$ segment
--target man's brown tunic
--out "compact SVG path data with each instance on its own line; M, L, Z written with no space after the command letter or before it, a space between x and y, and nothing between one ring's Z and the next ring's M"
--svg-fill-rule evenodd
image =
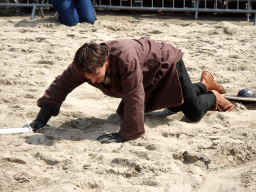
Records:
M145 133L144 126L144 112L154 111L163 108L178 106L183 103L183 96L175 64L182 58L183 54L180 50L167 43L160 43L150 39L145 38L137 39L128 39L116 40L105 42L109 49L109 60L110 66L108 76L111 81L110 86L103 83L91 83L91 81L80 75L78 70L72 62L65 71L53 81L49 88L45 92L44 96L38 100L38 106L47 103L53 106L55 110L54 116L58 115L62 103L68 94L78 86L85 82L99 89L106 95L114 97L123 98L117 110L118 115L122 118L119 134L126 139L133 139L141 136Z

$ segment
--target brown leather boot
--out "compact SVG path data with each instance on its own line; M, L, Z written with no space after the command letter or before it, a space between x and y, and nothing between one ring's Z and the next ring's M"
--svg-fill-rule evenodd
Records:
M208 71L203 71L201 77L200 83L203 83L206 87L207 91L215 90L219 92L221 94L226 94L226 92L222 85L218 84L214 79L213 75Z
M214 90L211 90L211 92L215 95L216 99L216 103L215 104L211 110L220 111L233 111L235 107L233 104L226 99L218 92Z

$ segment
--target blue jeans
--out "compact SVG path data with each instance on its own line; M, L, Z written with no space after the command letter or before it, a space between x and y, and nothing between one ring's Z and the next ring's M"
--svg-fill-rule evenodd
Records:
M177 107L167 108L174 112L182 111L188 119L189 119L194 122L199 121L216 102L216 98L214 94L211 92L207 92L205 85L201 83L192 83L190 79L182 59L176 65L176 67L181 85L184 99L184 103L181 106Z
M61 23L68 26L74 26L78 23L80 22L81 23L85 22L89 23L94 24L95 20L95 15L92 3L91 4L91 0L51 0L52 3L56 10L58 11L59 15L59 19L60 23Z

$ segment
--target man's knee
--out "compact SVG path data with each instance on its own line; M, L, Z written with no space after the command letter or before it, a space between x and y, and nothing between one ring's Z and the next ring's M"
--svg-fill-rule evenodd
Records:
M187 114L184 115L192 122L197 122L201 120L203 116L200 111L194 111L194 112Z

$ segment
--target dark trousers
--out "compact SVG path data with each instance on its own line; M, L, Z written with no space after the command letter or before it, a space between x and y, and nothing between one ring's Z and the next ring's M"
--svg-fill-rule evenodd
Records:
M207 92L205 85L201 83L192 83L190 79L182 59L176 65L176 67L181 85L184 99L184 102L181 106L168 108L169 109L174 112L182 111L188 119L194 122L199 121L206 113L216 102L216 98L214 94L211 92Z
M57 10L59 14L59 18L58 18L60 22L61 23L68 26L74 26L80 22L81 23L85 22L89 23L94 24L95 20L95 15L93 7L91 0L51 0L51 2L55 9Z

